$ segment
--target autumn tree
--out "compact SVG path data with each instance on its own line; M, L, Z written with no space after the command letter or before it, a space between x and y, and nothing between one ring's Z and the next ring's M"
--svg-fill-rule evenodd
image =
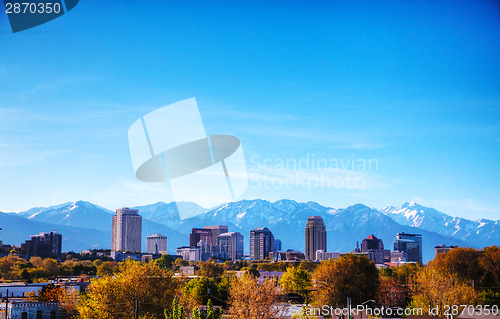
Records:
M492 278L491 282L492 286L500 286L500 246L492 246L490 247L485 247L483 253L480 258L479 262L481 266L486 272L486 276Z
M78 310L81 316L85 318L132 318L136 305L141 315L158 317L163 316L164 309L170 309L178 283L173 277L171 272L161 269L153 263L142 264L131 260L127 260L120 265L119 270L113 277L109 276L105 276L101 278L92 280L87 290L86 295L82 297Z
M229 293L229 318L237 319L244 318L260 319L275 318L279 318L282 313L282 309L279 304L280 298L280 292L274 279L266 279L261 284L257 278L247 275L243 275L242 277L233 281Z
M306 297L309 290L312 286L311 275L308 271L298 268L294 267L288 267L284 273L280 276L279 283L283 289L284 293L295 293Z
M438 270L442 273L446 272L460 278L465 281L470 281L475 283L479 283L484 275L485 271L483 267L480 264L480 258L483 253L472 248L455 248L444 254L439 254L429 263L432 267Z
M114 261L104 261L97 266L97 276L108 276L112 275L117 272L118 272L119 268L118 262Z
M405 307L411 300L411 292L409 285L410 279L423 267L418 263L408 263L392 268L383 268L379 270L380 284L376 299L381 306L388 307L396 306Z
M409 294L407 289L404 285L400 283L394 278L381 276L379 288L376 299L381 306L388 307L405 307L407 303Z
M379 284L379 275L374 263L365 256L361 256L350 254L342 256L335 260L331 260L321 263L318 268L314 271L313 276L314 287L316 290L313 296L316 303L320 305L327 305L340 307L345 305L347 297L352 298L352 303L357 304L376 297Z
M213 278L220 277L224 272L224 266L215 262L201 262L197 265L199 266L199 270L195 273L199 276L207 277L209 278Z
M448 271L444 271L431 265L424 268L414 275L410 282L413 295L411 303L411 307L423 309L424 314L428 314L428 309L438 307L439 312L438 316L443 317L444 306L463 305L476 304L478 296L476 291L465 281L460 277Z

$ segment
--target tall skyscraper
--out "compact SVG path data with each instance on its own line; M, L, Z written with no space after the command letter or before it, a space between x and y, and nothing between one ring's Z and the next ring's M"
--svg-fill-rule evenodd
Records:
M269 256L269 252L274 251L274 237L272 233L268 228L264 227L265 228L255 228L250 231L250 258L259 260L260 259L264 259Z
M130 209L125 207L116 210L116 214L112 217L112 242L111 249L112 251L133 252L141 251L142 222L142 218L138 213L138 209Z
M305 255L306 259L311 260L316 260L316 251L319 250L327 251L327 235L326 228L323 221L322 217L318 216L310 216L307 221L305 229Z
M224 233L218 236L218 244L219 254L220 258L228 260L237 260L243 258L243 236L238 232L227 232L229 233Z
M422 263L422 234L408 234L403 232L397 234L394 243L394 251L403 252L407 253L407 262L415 262Z
M154 234L147 237L147 253L156 254L166 254L167 252L167 236L161 235L163 234Z

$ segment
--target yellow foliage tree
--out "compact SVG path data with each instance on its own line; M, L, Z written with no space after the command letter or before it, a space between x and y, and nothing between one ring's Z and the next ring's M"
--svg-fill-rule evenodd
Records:
M114 275L114 277L108 276L93 280L87 290L86 295L82 297L78 309L80 316L84 318L106 319L117 318L133 318L136 311L143 317L163 317L164 309L170 309L178 284L177 280L173 277L171 272L161 269L153 263L143 264L134 261L128 260L120 265L119 272Z
M478 296L476 291L462 279L448 271L444 271L436 267L430 266L424 268L414 275L410 282L413 295L410 307L423 309L423 314L429 314L429 308L438 308L438 317L443 317L446 310L454 306L467 305L474 305L477 301ZM451 315L458 315L451 313Z
M252 319L280 318L283 310L279 305L280 297L279 287L276 286L276 281L272 279L267 279L260 283L258 279L249 275L244 275L239 279L234 279L229 290L229 318L235 319L239 319L243 318Z

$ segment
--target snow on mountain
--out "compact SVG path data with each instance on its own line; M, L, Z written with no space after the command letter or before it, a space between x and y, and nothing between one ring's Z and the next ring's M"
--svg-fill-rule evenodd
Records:
M63 235L62 247L63 251L81 251L85 249L92 248L98 249L109 248L111 232L100 231L100 230L48 223L26 218L18 214L0 213L0 225L3 229L0 233L0 239L5 244L13 244L18 246L26 240L30 239L30 236L43 232L49 232L54 230Z
M22 216L33 220L61 225L66 225L87 228L96 229L106 231L110 229L112 214L113 212L92 203L84 201L79 201L71 203L66 203L54 206L42 208L34 208L18 214Z
M425 207L413 202L407 202L398 207L390 206L385 207L382 211L384 214L400 224L411 226L449 236L463 240L476 247L482 247L494 244L500 242L500 221L494 221L486 219L481 219L474 221L462 218L449 216L433 208Z
M195 215L204 214L208 209L202 207L194 203L188 202L172 202L170 203L158 202L153 204L142 206L133 207L134 209L138 209L143 217L152 221L166 225L173 228L178 226L180 224L181 220L178 210L178 205L183 209L191 211Z
M47 223L53 225L59 225L52 227L57 230L61 225L89 229L105 233L109 235L103 241L101 236L98 245L101 248L110 248L111 244L111 230L113 211L101 207L92 203L83 201L77 201L44 208L40 207L31 209L27 211L19 213L18 215L32 221ZM144 216L143 215L142 228L142 245L145 251L146 245L146 237L154 233L161 233L168 236L168 251L174 254L176 247L186 244L184 243L188 240L187 236L182 234L163 223L159 223ZM159 216L163 215L153 208L159 209L162 205L176 206L172 203L170 204L158 203L156 204L140 207L140 214L149 213L153 216L154 211ZM78 236L72 237L74 232L63 233L63 241L79 240ZM78 248L82 246L80 244L76 246L63 247L63 250ZM34 233L27 233L24 237L27 239ZM44 230L49 231L53 228ZM167 208L164 212L168 212Z
M155 233L161 233L168 236L168 249L172 254L177 247L189 244L189 234L192 228L210 225L228 225L230 231L240 231L245 237L245 250L248 251L249 231L257 227L268 227L277 239L282 239L283 249L291 249L304 250L304 229L308 217L315 215L323 217L328 233L328 251L348 252L354 249L357 241L361 241L372 233L384 241L385 249L392 249L393 241L397 232L421 233L423 237L424 261L434 257L433 247L439 244L479 247L489 246L500 242L500 221L492 221L484 219L473 221L461 218L454 218L434 209L421 206L415 203L406 203L398 207L389 206L380 211L361 204L357 204L343 209L325 207L315 202L300 203L285 199L274 202L258 200L243 200L224 204L208 210L193 203L183 202L178 204L198 215L185 220L181 220L175 203L166 203L160 202L149 205L135 207L143 218L143 247L146 243L146 236ZM85 201L78 201L45 208L33 208L16 216L34 222L47 223L44 231L53 230L47 225L62 225L70 227L63 236L68 242L81 240L72 229L78 227L101 232L99 243L89 243L89 248L95 245L106 248L110 246L112 211ZM102 241L102 231L110 236ZM31 232L24 235L25 240L29 238ZM0 217L4 218L10 214L5 214ZM74 247L81 247L81 242Z
M236 202L228 203L215 208L201 215L182 221L179 228L184 232L190 232L192 227L201 227L208 225L224 224L229 226L229 231L239 231L244 235L246 252L248 250L250 230L256 227L268 227L273 233L275 237L282 240L283 249L295 249L304 251L305 241L304 229L308 217L314 215L321 216L325 223L328 233L327 239L328 251L349 252L354 250L357 241L361 241L372 233L383 240L386 248L392 250L393 240L398 232L420 233L425 237L424 244L424 260L431 260L434 255L434 246L439 244L467 246L467 243L461 240L413 227L400 224L377 210L361 204L354 205L344 209L335 209L322 206L314 202L300 203L290 200L281 200L273 203L265 200L243 200Z

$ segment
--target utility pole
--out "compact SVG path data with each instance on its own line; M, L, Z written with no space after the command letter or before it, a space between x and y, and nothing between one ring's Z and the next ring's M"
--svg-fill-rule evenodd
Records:
M9 318L8 317L8 301L9 295L9 291L7 288L6 292L5 307L5 319Z
M134 301L134 317L135 319L139 319L138 306L139 303L137 297Z

